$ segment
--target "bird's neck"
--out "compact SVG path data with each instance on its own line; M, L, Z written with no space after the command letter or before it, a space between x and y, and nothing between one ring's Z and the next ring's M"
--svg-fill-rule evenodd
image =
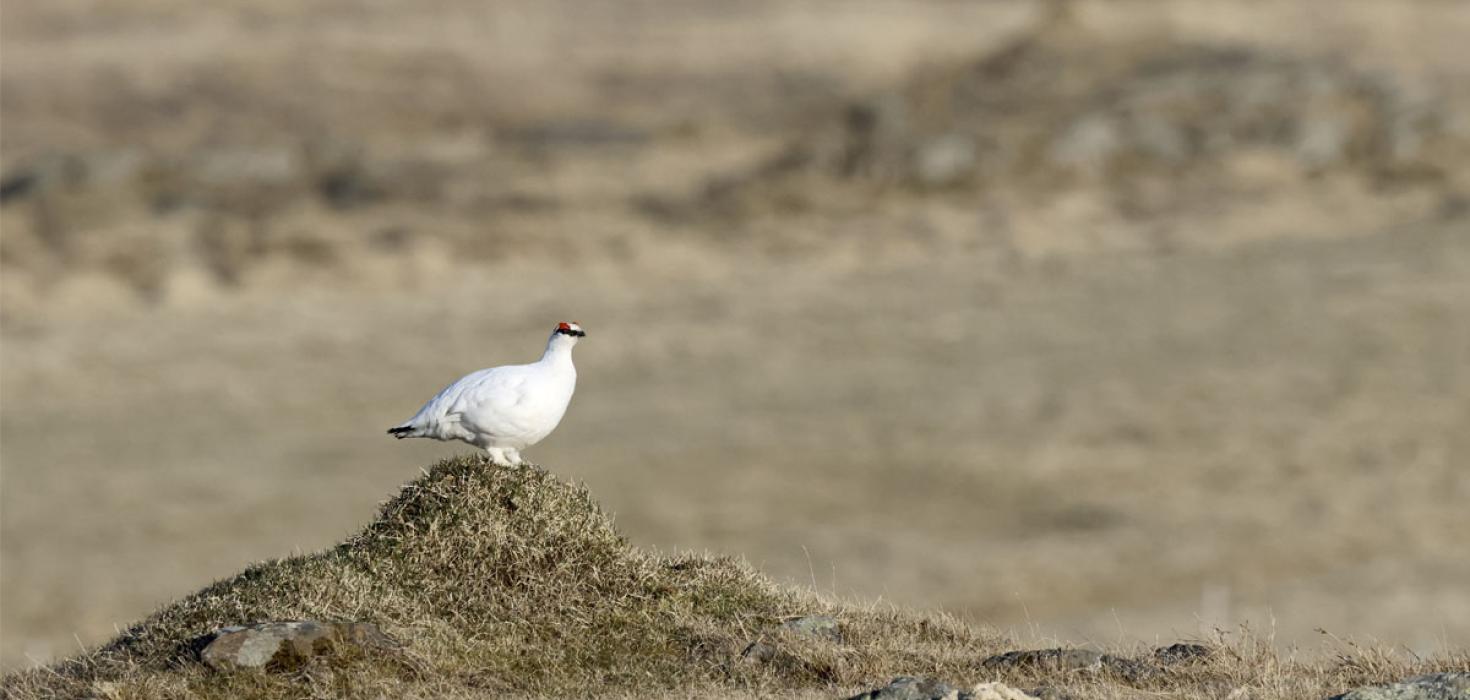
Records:
M545 364L554 365L566 365L570 366L572 362L571 346L553 342L549 343L540 361Z

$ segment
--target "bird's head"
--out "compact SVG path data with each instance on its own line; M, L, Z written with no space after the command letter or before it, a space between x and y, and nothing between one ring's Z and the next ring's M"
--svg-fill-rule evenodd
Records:
M586 334L577 322L560 322L554 330L551 336L551 343L555 345L564 345L569 347L575 345L581 337L585 337Z

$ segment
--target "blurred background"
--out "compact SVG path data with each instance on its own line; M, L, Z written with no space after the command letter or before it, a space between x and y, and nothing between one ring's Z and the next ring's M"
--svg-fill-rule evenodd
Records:
M1322 648L1318 630L1430 652L1470 644L1470 67L1470 4L1453 0L1102 1L806 0L576 2L574 0L6 2L0 33L0 344L0 664L9 669L66 656L248 562L329 546L373 517L377 504L435 459L470 448L383 435L447 382L475 368L536 359L555 321L584 323L578 395L560 429L528 455L562 476L586 482L637 546L736 553L779 579L841 596L937 609L1026 636L1103 643L1193 637L1246 623L1285 647Z

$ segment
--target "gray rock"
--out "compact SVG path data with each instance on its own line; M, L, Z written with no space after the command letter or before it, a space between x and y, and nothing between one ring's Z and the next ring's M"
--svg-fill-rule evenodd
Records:
M942 681L934 679L924 679L902 676L893 679L889 684L852 697L847 700L969 700L971 694L962 692Z
M782 623L779 629L794 634L821 640L840 643L843 639L840 625L835 618L823 615L815 615L788 620ZM750 663L775 663L780 664L801 663L797 657L779 648L774 644L763 639L757 639L746 646L740 655L741 660Z
M1423 675L1392 684L1361 687L1335 697L1331 700L1470 700L1470 673L1462 672L1451 672Z
M333 622L326 623L306 620L271 622L242 626L229 626L216 631L200 653L202 662L215 670L226 671L241 668L289 668L299 665L307 659L350 647L379 650L392 650L401 646L371 623Z
M999 682L988 682L979 684L967 690L954 687L944 681L903 676L895 678L888 685L854 696L848 700L1039 700L1036 696Z
M981 663L988 668L1019 668L1035 666L1058 670L1078 670L1100 668L1104 654L1093 650L1056 648L1039 650L1022 650L1007 652L989 657Z
M1084 649L1058 649L1012 651L987 658L981 663L987 668L1038 668L1048 671L1066 672L1073 671L1105 671L1116 675L1130 682L1136 682L1156 675L1159 671L1156 667L1133 660Z
M1195 662L1209 657L1212 653L1209 647L1195 643L1177 643L1164 647L1160 647L1154 650L1154 658L1160 663L1166 665L1176 665Z
M967 697L971 700L1043 700L1035 695L1028 693L999 682L987 682L976 685L967 692L958 693L958 697Z
M783 629L800 634L839 643L843 642L844 638L839 622L833 617L822 615L814 615L788 620L781 625Z

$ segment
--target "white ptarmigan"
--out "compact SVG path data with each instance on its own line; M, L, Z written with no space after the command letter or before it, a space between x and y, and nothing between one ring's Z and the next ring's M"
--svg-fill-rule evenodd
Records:
M408 421L386 431L398 438L420 437L441 440L461 440L485 450L494 464L502 466L517 466L525 463L518 451L544 440L560 422L574 393L576 377L571 351L585 333L577 322L562 322L551 334L542 358L531 364L502 366L476 371L455 381L430 400Z

